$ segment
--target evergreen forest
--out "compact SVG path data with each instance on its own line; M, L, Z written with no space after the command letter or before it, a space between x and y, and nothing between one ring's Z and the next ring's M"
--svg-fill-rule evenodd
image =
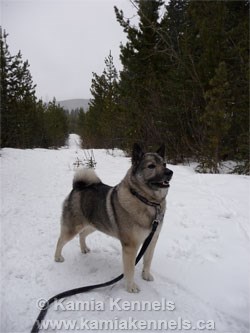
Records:
M236 1L205 1L171 0L167 3L161 0L131 0L139 23L134 24L126 17L121 8L114 7L114 14L128 41L120 46L120 58L123 68L119 73L114 65L111 50L104 60L104 69L102 73L93 73L92 83L90 89L92 97L87 112L80 108L68 114L55 100L45 104L42 100L37 100L28 61L23 61L21 52L12 56L8 50L7 33L1 30L0 40L1 55L1 147L30 148L38 147L53 148L62 146L70 132L78 133L81 137L85 148L121 148L129 153L134 142L139 142L147 149L153 149L161 143L166 144L168 161L172 163L183 163L187 161L198 161L197 171L218 173L221 162L229 160L236 162L233 172L245 174L249 174L249 4L248 0Z

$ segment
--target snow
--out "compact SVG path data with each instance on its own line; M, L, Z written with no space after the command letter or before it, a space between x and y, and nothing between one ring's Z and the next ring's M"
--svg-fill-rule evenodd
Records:
M66 311L52 306L45 319L62 320L108 320L116 320L133 318L139 320L189 320L194 324L200 320L214 320L216 333L245 333L249 331L249 309L250 289L249 282L250 264L249 196L250 198L249 176L199 174L195 173L192 167L168 165L174 172L168 197L168 207L163 227L156 249L152 265L152 271L155 278L155 282L146 282L140 278L142 263L137 264L135 278L141 289L140 294L130 294L125 291L124 281L119 281L116 285L72 297L68 301L104 304L105 312L97 308L84 311L80 309ZM71 189L76 158L83 159L84 155L79 146L79 138L72 134L69 139L69 147L56 150L35 149L31 150L21 150L6 148L1 150L1 210L2 214L1 223L1 333L14 332L29 332L38 314L37 301L42 298L47 299L60 292L81 286L103 282L115 277L122 272L121 250L119 241L97 232L90 236L87 241L92 251L84 256L80 251L77 237L64 248L65 263L55 263L53 259L55 247L59 232L61 208L62 202ZM97 164L96 173L106 184L115 185L123 178L130 165L130 159L117 149L111 154L104 150L93 150ZM174 302L175 310L128 310L110 309L110 302L119 298L131 305L136 300L140 305L144 301ZM149 332L153 330L141 328L141 332ZM52 332L52 328L43 331ZM186 332L184 328L178 332ZM94 332L104 332L98 329Z

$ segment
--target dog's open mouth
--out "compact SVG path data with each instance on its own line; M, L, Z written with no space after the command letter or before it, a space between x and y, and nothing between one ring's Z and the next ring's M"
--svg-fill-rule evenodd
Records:
M166 188L170 187L169 181L165 180L164 181L154 182L151 183L152 185L160 188Z

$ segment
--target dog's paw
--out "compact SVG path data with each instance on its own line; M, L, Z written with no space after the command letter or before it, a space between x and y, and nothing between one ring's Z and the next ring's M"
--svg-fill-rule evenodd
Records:
M127 287L127 291L130 293L136 293L140 292L140 290L138 286L134 283L130 284L128 284Z
M84 254L86 254L90 252L90 250L87 246L83 248L82 247L81 252Z
M142 278L147 281L154 281L154 277L148 272L142 271Z
M62 255L54 258L56 262L64 262L64 260L65 260L63 256Z

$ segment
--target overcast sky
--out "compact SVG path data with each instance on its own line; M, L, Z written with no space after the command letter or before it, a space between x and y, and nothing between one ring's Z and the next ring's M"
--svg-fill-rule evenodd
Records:
M7 41L11 54L15 55L20 49L24 60L28 60L30 64L30 69L36 88L37 97L47 101L56 96L57 101L75 98L91 98L90 89L93 71L100 75L105 67L104 58L108 56L110 49L114 58L115 65L118 70L122 68L120 63L119 56L120 51L119 46L121 42L125 43L126 36L116 19L113 7L116 6L124 11L125 17L131 17L137 13L129 0L1 0L1 25L9 34Z

